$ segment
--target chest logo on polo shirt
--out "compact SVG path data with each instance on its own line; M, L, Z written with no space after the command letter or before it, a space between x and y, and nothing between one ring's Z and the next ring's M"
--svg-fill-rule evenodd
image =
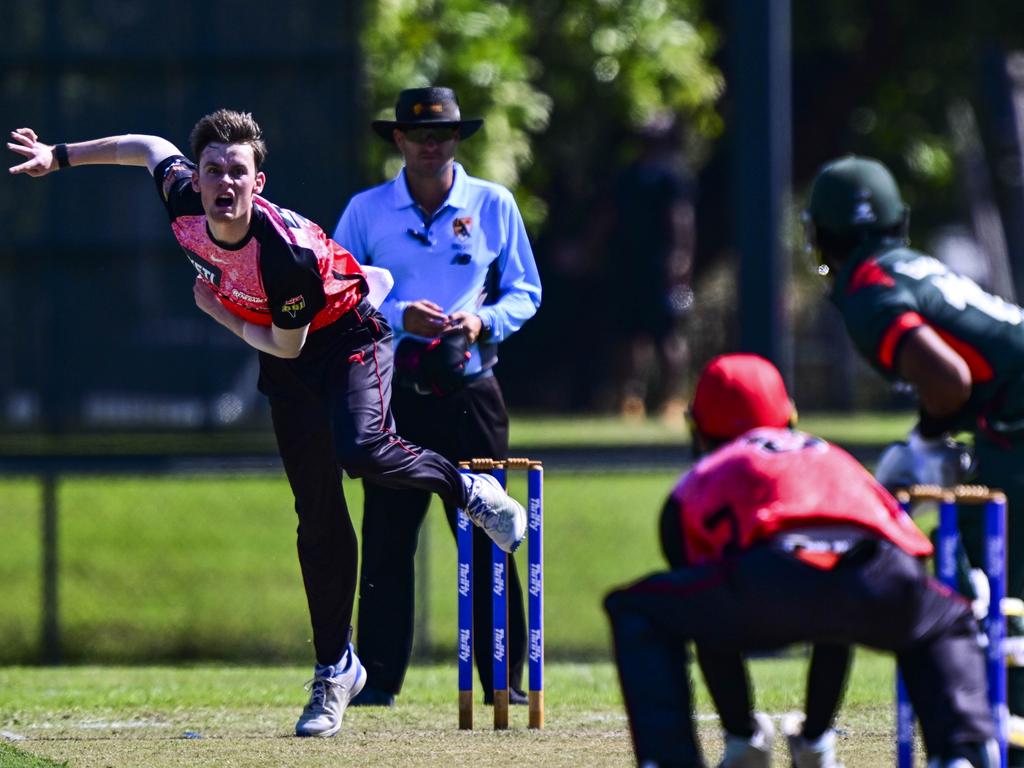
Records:
M305 309L306 305L303 294L284 301L282 308L282 312L286 313L293 318L301 311Z
M461 217L453 219L453 234L460 240L467 240L470 238L472 225L472 217Z

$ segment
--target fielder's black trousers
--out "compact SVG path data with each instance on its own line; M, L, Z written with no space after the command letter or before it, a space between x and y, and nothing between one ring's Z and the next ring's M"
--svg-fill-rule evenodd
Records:
M441 456L399 438L390 409L392 365L392 333L384 318L365 301L333 324L310 334L300 356L292 361L261 353L259 388L269 399L275 435L298 515L297 548L310 613L316 659L319 664L334 664L342 657L350 637L357 573L357 541L341 485L342 468L354 477L371 477L389 486L421 489L426 493L437 493L450 504L464 504L465 490L457 467Z
M920 723L929 757L951 757L959 744L979 744L993 737L994 729L987 697L984 658L977 642L977 627L966 601L928 577L920 563L887 541L867 538L830 570L821 570L769 544L761 544L722 563L655 574L631 586L611 593L604 602L613 630L616 660L638 762L653 761L662 766L704 766L693 725L687 641L723 654L774 649L802 641L828 646L862 645L894 652ZM740 706L749 710L748 685L735 685L733 694L744 699Z
M358 617L358 653L368 672L368 685L395 695L401 688L410 659L413 638L415 582L414 563L419 531L431 501L428 490L388 488L374 479L366 478L362 541L363 552ZM497 378L487 377L471 382L461 390L446 396L422 395L410 389L396 386L392 405L401 434L455 461L477 457L506 458L508 450L508 417ZM491 541L480 528L473 526L474 651L479 678L485 692L493 689L491 658ZM526 650L526 634L522 592L514 558L509 556L509 684L520 689ZM455 533L455 506L448 501L444 502L449 526ZM453 587L456 570L452 562Z

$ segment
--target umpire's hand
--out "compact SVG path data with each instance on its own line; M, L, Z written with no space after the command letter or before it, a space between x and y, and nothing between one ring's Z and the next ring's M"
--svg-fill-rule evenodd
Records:
M405 331L423 337L433 338L450 329L451 325L449 317L440 306L426 299L411 302L404 311L402 320Z

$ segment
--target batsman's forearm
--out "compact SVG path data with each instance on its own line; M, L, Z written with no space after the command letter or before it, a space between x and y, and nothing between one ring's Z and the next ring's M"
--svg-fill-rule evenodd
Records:
M127 134L67 144L69 165L114 164L146 167L150 172L165 158L181 153L176 146L161 137L141 134Z

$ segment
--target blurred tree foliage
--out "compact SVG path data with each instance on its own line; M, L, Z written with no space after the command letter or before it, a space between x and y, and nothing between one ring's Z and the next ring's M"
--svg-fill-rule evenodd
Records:
M982 123L991 120L992 80L987 65L1024 45L1024 4L1016 0L993 0L983 3L936 3L932 0L908 0L898 3L877 0L793 0L794 145L797 184L806 183L821 163L839 153L852 152L875 155L892 167L914 209L914 223L923 227L950 218L958 203L953 139L948 118L950 106L959 103L971 104Z
M508 0L484 3L475 0L369 0L362 40L365 56L366 99L375 117L393 118L393 105L400 89L431 84L449 85L458 92L464 116L485 117L485 130L460 147L459 157L473 173L502 183L514 189L528 223L535 229L547 218L553 201L567 203L578 219L593 196L594 182L620 154L619 139L658 114L672 112L687 116L694 152L719 133L721 125L713 105L723 89L723 78L709 62L715 43L715 33L703 20L700 0ZM370 178L375 182L394 173L401 164L396 152L382 142L373 142L369 152Z

